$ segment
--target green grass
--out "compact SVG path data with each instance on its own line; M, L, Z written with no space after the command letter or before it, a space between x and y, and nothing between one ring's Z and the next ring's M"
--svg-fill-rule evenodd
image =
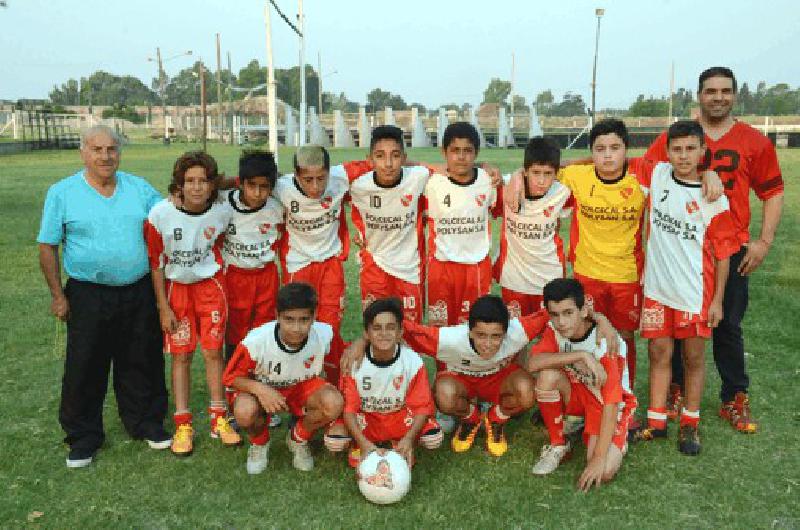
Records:
M531 429L526 419L511 422L509 453L496 460L481 450L482 438L467 455L454 455L447 446L433 453L420 450L411 492L401 504L382 508L368 504L359 494L352 473L342 457L334 458L316 446L317 467L306 475L293 469L284 442L285 426L275 432L268 471L254 478L245 473L246 448L221 449L206 436L198 436L194 457L178 460L166 452L155 452L127 437L117 416L112 393L106 401L106 443L92 467L68 471L57 415L63 360L63 337L49 312L49 296L38 269L35 241L46 187L81 167L77 152L41 152L0 157L0 203L3 207L0 237L0 321L3 428L0 434L0 526L85 527L378 527L531 527L800 528L800 460L798 453L797 377L800 372L798 327L800 283L798 209L800 198L792 177L800 172L800 151L779 152L788 187L782 227L768 259L752 279L750 307L745 323L753 408L762 427L755 437L736 434L716 416L719 380L709 356L708 379L703 407L703 455L693 459L676 452L673 426L670 440L632 448L616 481L591 494L576 493L574 484L585 463L583 452L545 479L533 477L529 471L547 437L542 429ZM169 146L130 146L123 153L122 169L148 178L159 190L165 190L173 161L187 145ZM348 302L343 335L351 338L359 329L356 268L353 258L347 264ZM480 157L509 171L521 162L521 151L485 150ZM199 357L194 364L192 407L204 412L207 395ZM238 149L211 144L210 151L229 174L234 174ZM647 356L641 353L637 395L646 407ZM332 150L334 162L362 157L363 150ZM439 160L436 149L412 150L414 160ZM282 151L280 167L288 171L291 151ZM206 433L207 419L202 412L197 420L198 432Z

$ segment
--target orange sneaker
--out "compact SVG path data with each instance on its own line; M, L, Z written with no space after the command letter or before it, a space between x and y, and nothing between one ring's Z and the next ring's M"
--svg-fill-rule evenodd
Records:
M219 415L215 420L210 433L212 438L220 439L223 445L227 447L232 446L237 446L242 444L242 438L225 417Z
M186 423L177 426L177 428L172 440L171 449L172 453L182 457L191 455L193 451L193 428L191 424Z
M758 428L757 422L751 418L751 414L748 395L744 392L739 391L735 395L734 400L722 403L719 413L720 417L727 420L738 432L750 434L756 433Z
M504 430L505 423L491 423L487 415L484 419L484 425L486 432L486 448L490 455L497 457L504 455L508 449L508 445Z
M460 453L468 451L472 446L477 435L481 427L482 422L480 420L474 424L467 422L461 421L458 425L451 440L451 445L454 452Z

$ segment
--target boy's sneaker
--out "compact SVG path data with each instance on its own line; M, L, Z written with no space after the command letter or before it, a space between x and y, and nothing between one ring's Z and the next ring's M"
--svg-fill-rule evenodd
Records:
M671 382L667 398L666 410L667 418L670 420L677 420L680 416L681 411L683 407L683 402L684 402L680 385Z
M552 473L569 454L571 446L569 440L563 445L545 445L542 449L539 459L531 470L533 474L541 476Z
M436 421L437 421L442 429L444 433L449 433L453 432L456 427L456 421L454 417L450 415L444 414L437 410L435 416Z
M508 443L504 431L505 423L496 423L490 422L488 417L484 416L484 422L486 433L486 448L490 455L497 457L504 455L508 449Z
M544 421L539 408L534 409L530 417L531 424L535 427L544 425Z
M248 453L246 467L247 473L253 475L262 473L266 468L268 464L268 460L270 441L262 445L251 444L248 449Z
M280 416L276 414L271 414L270 417L268 427L271 428L275 428L281 425L282 421Z
M183 457L191 455L193 451L193 428L191 424L180 424L177 428L172 440L171 447L170 447L173 454Z
M678 448L681 453L688 455L695 456L699 454L701 449L701 444L697 427L689 425L683 425L680 429L678 444Z
M636 431L629 433L629 442L651 441L657 439L663 439L667 437L668 432L666 428L662 429L658 429L650 427L643 427Z
M293 466L300 471L311 471L314 466L314 459L311 454L309 446L307 442L297 442L292 439L291 432L288 432L286 441L288 449L293 453Z
M160 425L152 429L144 438L150 448L156 450L162 450L167 449L171 446L172 440L172 436L168 434L164 428Z
M80 448L71 448L66 461L66 466L69 468L81 468L89 466L92 462L96 452L96 449L88 449L78 447Z
M350 467L354 468L358 468L360 463L361 455L361 449L358 447L354 447L349 450L348 456L348 463Z
M468 451L472 446L479 430L482 422L472 423L462 421L458 425L451 440L451 444L453 451L459 453Z
M227 447L242 445L242 437L230 424L227 418L220 416L214 420L214 424L210 432L210 436L216 439L220 439L223 445Z
M748 395L744 392L739 391L735 395L734 400L722 403L719 413L720 417L727 420L737 431L748 434L752 434L757 432L758 425L756 421L751 418L751 414Z

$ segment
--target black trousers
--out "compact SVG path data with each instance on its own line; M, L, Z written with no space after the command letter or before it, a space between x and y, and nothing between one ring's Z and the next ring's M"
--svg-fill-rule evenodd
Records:
M65 288L70 307L70 315L67 324L67 348L62 386L59 420L66 435L65 442L74 448L98 449L104 441L102 409L108 383L109 371L113 365L113 384L120 417L127 432L136 439L144 438L162 426L167 409L167 393L164 377L164 362L161 332L150 275L146 276L133 284L119 287L108 286L69 279Z
M738 274L738 268L746 252L746 247L742 247L735 255L731 256L729 274L725 289L723 305L724 318L713 332L713 350L714 360L721 379L720 400L725 401L733 400L736 393L740 391L747 392L749 385L749 378L746 371L743 335L741 324L747 309L749 297L749 277ZM680 343L677 341L672 359L672 378L675 383L683 385L683 367Z

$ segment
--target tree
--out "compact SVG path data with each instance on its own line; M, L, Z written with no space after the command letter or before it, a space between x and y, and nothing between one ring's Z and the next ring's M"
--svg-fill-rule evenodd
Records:
M359 109L359 103L348 100L344 92L340 93L338 96L329 92L323 92L322 103L324 112L329 112L338 110L344 113L357 113Z
M412 103L408 105L410 109L411 108L415 107L417 108L420 115L424 115L428 112L426 106L420 103Z
M562 102L555 104L551 107L549 116L573 116L584 115L587 113L586 109L586 105L581 95L570 92L565 92Z
M641 93L629 108L627 113L629 116L644 117L667 116L669 111L669 103L666 97L657 98L650 96L646 98Z
M60 105L79 105L80 103L79 82L74 79L70 79L59 87L55 85L49 95L50 100L53 104Z
M535 105L537 114L545 116L549 115L554 104L555 100L551 90L549 89L539 93L536 97L534 105Z
M505 81L498 78L492 78L484 93L483 104L492 103L507 105L507 100L511 92L511 84L509 81Z
M679 88L673 95L673 116L688 118L690 117L690 112L695 103L692 92L684 88Z
M376 88L367 94L367 104L372 112L380 111L386 107L390 107L395 110L407 110L408 106L401 96L390 93L379 88Z
M65 105L74 105L79 101L84 104L95 105L147 105L152 104L158 100L156 93L150 89L140 80L132 76L119 76L102 71L98 71L86 78L82 78L80 83L72 78L60 87L55 87L50 96L52 102ZM80 93L78 97L78 86Z
M524 97L519 95L513 95L513 106L515 114L516 113L522 114L526 114L530 111L526 105L526 101Z

